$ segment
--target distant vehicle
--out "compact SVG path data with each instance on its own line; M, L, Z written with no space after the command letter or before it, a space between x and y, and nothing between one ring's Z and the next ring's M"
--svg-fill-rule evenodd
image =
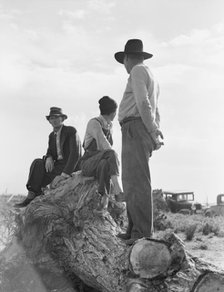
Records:
M211 217L218 216L224 216L224 194L221 194L217 195L217 205L211 206L205 210L205 216Z
M178 192L168 191L163 191L163 195L171 212L176 213L181 212L179 213L190 214L197 213L197 211L202 210L202 206L201 204L194 201L194 192L190 191L182 191Z

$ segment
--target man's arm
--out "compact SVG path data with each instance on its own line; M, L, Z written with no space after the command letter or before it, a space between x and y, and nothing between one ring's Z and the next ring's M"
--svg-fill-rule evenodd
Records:
M44 157L45 158L50 157L54 158L53 157L52 151L50 146L53 133L50 133L49 137L48 138L48 146L46 154Z
M132 88L136 102L137 107L143 122L151 136L156 145L156 148L158 148L158 143L161 147L161 143L157 137L159 136L163 139L162 134L156 121L156 111L158 111L157 106L157 92L154 88L153 80L150 80L148 74L145 69L139 66L137 66L132 69L131 74L131 82ZM150 98L149 99L148 86L148 82L152 82L152 89Z
M65 166L62 173L63 176L69 175L73 172L77 165L79 160L81 157L82 151L81 142L78 134L75 128L71 127L70 126L68 136L68 140L69 146L68 144L69 153L66 165ZM67 175L64 175L65 174Z
M54 164L53 156L51 152L50 144L51 134L49 136L48 143L48 147L47 152L45 156L43 158L45 162L45 166L46 172L51 172L53 170Z
M147 83L149 82L147 73L144 69L144 68L137 66L136 66L132 69L131 74L131 82L132 88L137 106L138 109L141 117L149 133L156 130L158 126L155 121L155 112L153 112L153 110L148 94ZM154 100L155 98L156 97L151 98Z
M97 145L100 151L101 150L105 150L110 149L112 148L109 142L105 136L103 132L102 127L100 123L100 122L95 119L91 119L87 125L88 131L91 135L96 141Z

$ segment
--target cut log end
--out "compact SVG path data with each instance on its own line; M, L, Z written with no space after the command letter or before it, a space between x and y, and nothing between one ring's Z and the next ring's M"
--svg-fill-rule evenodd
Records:
M201 277L193 291L196 292L220 292L224 291L224 277L219 277L221 276L214 273L208 273L206 274L205 274Z
M130 263L131 269L134 273L134 274L139 276L143 278L151 279L164 274L168 269L170 265L171 261L171 255L167 245L161 242L148 239L139 239L135 244L131 250L130 255Z

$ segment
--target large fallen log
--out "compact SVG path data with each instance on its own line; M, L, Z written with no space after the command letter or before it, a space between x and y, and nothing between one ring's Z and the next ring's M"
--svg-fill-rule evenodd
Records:
M1 256L0 266L8 267L1 271L2 284L5 288L4 292L12 292L20 290L8 290L10 280L10 276L5 280L8 275L17 269L23 271L21 277L25 274L28 266L32 266L34 273L30 274L29 279L35 282L30 290L21 290L22 291L42 292L53 291L62 292L91 291L116 292L176 291L183 292L207 292L224 291L224 272L213 266L193 257L185 250L183 242L172 232L159 239L146 238L136 241L132 246L128 246L116 236L125 224L125 203L117 203L112 200L109 207L109 212L102 216L96 215L94 211L99 200L96 181L83 177L78 171L74 176L60 183L56 188L46 191L45 195L37 198L23 211L18 214L18 229L15 242L9 246ZM17 282L21 283L19 273L17 273ZM39 281L35 280L34 274L39 279ZM28 285L25 278L25 288ZM34 285L39 285L37 290ZM13 255L13 244L15 251Z

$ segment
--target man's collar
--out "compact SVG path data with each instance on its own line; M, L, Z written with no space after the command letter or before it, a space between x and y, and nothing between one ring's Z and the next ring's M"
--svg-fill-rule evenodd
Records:
M144 62L139 62L135 64L134 64L131 69L129 75L133 69L134 68L137 66L143 65L144 66L145 65Z
M63 124L60 126L61 127L56 130L55 129L53 130L54 134L59 134L61 132L62 128L64 125Z
M102 121L104 125L107 129L110 129L112 126L112 122L110 121L109 123L101 114L99 117Z

